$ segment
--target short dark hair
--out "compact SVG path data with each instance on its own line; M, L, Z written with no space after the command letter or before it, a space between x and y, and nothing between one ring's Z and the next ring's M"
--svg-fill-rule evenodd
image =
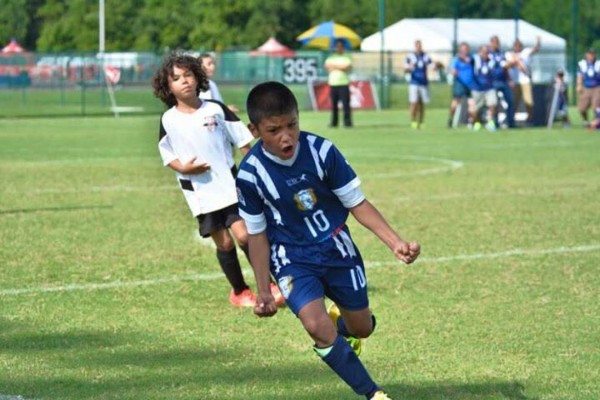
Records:
M195 77L198 83L196 90L196 96L200 91L204 91L208 90L208 79L198 59L178 51L170 53L164 57L162 65L154 74L152 81L154 95L169 107L176 105L177 101L175 97L171 92L169 88L169 83L168 79L173 75L173 68L176 67L191 71Z
M257 126L263 118L284 115L293 112L298 112L298 104L294 95L288 87L279 82L274 81L270 81L256 85L250 92L247 99L246 107L250 122Z

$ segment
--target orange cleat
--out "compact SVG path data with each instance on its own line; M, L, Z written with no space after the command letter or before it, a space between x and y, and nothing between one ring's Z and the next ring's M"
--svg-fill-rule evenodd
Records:
M275 302L277 306L281 306L285 304L285 299L283 295L281 293L278 287L275 283L271 282L270 287L270 289L271 293L275 300Z
M231 304L237 307L254 307L256 301L256 297L254 293L253 293L251 289L246 289L239 294L236 295L233 288L230 293L229 300Z

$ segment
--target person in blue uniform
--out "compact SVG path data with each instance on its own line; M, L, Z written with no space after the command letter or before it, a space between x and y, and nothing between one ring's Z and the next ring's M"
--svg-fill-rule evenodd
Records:
M595 50L591 48L586 51L585 56L578 64L577 83L577 92L579 96L578 108L585 125L589 126L588 117L588 109L591 108L593 110L600 108L600 60L597 60Z
M497 93L501 93L506 105L505 114L506 112L506 119L505 121L508 128L515 128L514 115L514 111L513 92L514 84L508 71L510 66L506 59L505 52L501 50L500 39L495 35L490 38L490 45L489 50L490 58L494 59L493 82L493 86ZM496 126L500 126L497 111L494 116L494 121Z
M452 99L449 112L448 127L452 127L453 118L457 108L464 98L469 98L474 85L474 78L473 59L471 54L469 45L464 42L459 45L459 51L452 61L450 68L450 72L453 76Z
M423 123L425 112L425 104L430 103L430 96L428 83L427 68L432 62L430 56L423 51L421 40L415 41L415 52L408 54L405 64L405 72L410 73L409 92L410 113L411 123L411 128L415 129L419 129Z
M326 364L358 394L374 400L391 399L370 376L346 338L367 338L375 329L375 318L370 310L364 264L359 251L352 239L346 220L350 213L384 242L396 257L406 263L412 263L420 254L420 244L402 239L378 211L365 197L360 188L361 181L346 160L332 142L317 135L300 130L297 101L291 91L283 84L276 82L265 82L251 89L247 101L250 130L259 140L241 162L236 182L237 186L240 214L248 226L250 255L258 289L257 300L254 312L261 317L273 316L278 310L269 289L270 273L274 276L290 310L297 316L314 343L314 350ZM324 296L332 300L337 307L330 318L325 306Z

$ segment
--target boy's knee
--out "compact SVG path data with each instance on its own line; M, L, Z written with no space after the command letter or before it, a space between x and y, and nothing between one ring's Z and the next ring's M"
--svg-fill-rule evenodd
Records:
M234 242L230 237L226 236L222 237L217 240L215 240L215 244L217 248L217 250L225 252L231 251L235 246Z
M236 236L237 243L238 243L240 247L243 247L247 245L248 243L248 234L246 233L242 234L240 234Z

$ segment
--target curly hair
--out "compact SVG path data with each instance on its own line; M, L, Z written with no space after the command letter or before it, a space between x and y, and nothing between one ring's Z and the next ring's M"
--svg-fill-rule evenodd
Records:
M169 77L173 77L173 71L174 67L188 70L192 72L198 83L196 89L196 95L199 95L200 91L204 91L208 90L208 79L198 59L180 52L173 52L166 55L160 68L155 73L152 80L153 94L169 107L176 105L177 101L175 97L171 92L169 88Z

